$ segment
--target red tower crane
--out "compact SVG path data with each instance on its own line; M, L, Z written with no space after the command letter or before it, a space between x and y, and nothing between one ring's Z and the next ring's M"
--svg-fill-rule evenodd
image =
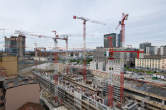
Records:
M117 28L121 25L121 32L120 30L121 34L121 41L122 49L125 45L125 22L124 24L125 20L129 19L128 18L128 14L122 13L122 18L120 22L119 20L119 24ZM123 102L124 88L124 73L122 69L122 72L120 74L120 104L124 103Z
M122 13L122 19L120 20L118 26L114 29L118 29L118 28L121 24L121 31L120 29L121 37L121 43L122 47L125 47L125 20L127 20L129 15L124 13ZM137 53L137 58L139 58L139 54L145 52L143 51L138 51L140 50L134 51L116 51L112 50L111 52L110 50L110 53L117 52L133 52Z
M98 21L88 19L88 18L83 17L73 16L73 19L79 19L83 21L83 51L84 49L83 56L84 64L83 75L85 81L86 79L86 22L88 21L92 23L100 24L105 25L105 24Z
M128 14L122 13L122 18L119 22L119 25L115 28L118 29L118 28L121 24L121 32L120 30L121 34L121 43L122 47L124 47L125 39L125 22L124 24L125 20L129 19L128 18Z
M67 53L68 47L68 36L70 35L65 34L57 35L57 33L55 30L51 32L54 32L55 36L56 37L52 39L54 39L55 47L56 49L58 41L56 40L65 40L66 44L66 59L68 56L68 51ZM56 51L54 54L55 58L54 56L55 60L55 63L59 63L57 62L58 60L58 54ZM67 73L68 73L68 69L69 69L67 65L66 72Z
M124 23L126 19L127 21L128 15L129 14L126 14L122 13L122 18L120 22L119 20L119 23L116 29L121 25L121 32L120 30L121 34L121 43L122 49L124 47L124 43L125 31L125 24ZM120 70L120 92L119 90L120 94L119 93L120 96L120 100L119 107L123 102L123 97L124 83L124 75L123 68L121 72ZM109 60L114 60L113 56L114 54L114 52L121 52L119 51L114 51L112 44L112 37L111 36L107 38L110 40L110 47L109 51L110 55ZM111 106L113 106L113 85L109 85L111 86L108 86L109 91L109 95L108 96L110 100L111 101L109 101Z
M66 34L58 35L56 31L55 30L51 32L54 32L55 36L53 39L55 44L55 49L57 49L57 45L58 41L56 40L65 40L66 44L66 58L68 55L67 51L68 49L68 35ZM54 55L55 63L58 63L58 52L55 51ZM58 80L59 78L58 74L55 74L54 76L55 84L58 84ZM55 96L55 102L57 102L58 101L58 96ZM68 73L68 68L67 66L66 73ZM60 103L62 103L62 99L59 99L60 101Z
M113 107L113 85L109 84L108 87L108 100L109 98L108 102L110 107ZM109 43L110 47L109 51L112 51L113 49L112 41L112 37L110 36L106 38L110 41ZM113 57L113 52L111 52L110 55L111 56L107 59L112 60L113 59L112 55Z

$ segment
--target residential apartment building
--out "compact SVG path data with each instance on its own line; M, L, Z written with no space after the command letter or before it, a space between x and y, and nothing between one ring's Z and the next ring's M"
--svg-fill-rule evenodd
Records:
M166 57L164 56L156 55L154 56L144 56L144 58L135 59L135 67L138 69L144 69L158 71L166 71Z

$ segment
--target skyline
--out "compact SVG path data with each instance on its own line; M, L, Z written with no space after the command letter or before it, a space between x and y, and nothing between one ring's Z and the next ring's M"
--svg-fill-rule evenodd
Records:
M138 47L139 43L146 42L152 42L152 45L160 46L161 45L166 45L164 37L166 34L164 27L166 27L165 18L166 20L166 15L165 10L166 12L165 4L166 6L166 1L162 0L134 0L136 1L130 0L107 0L103 1L99 0L92 0L90 1L86 0L82 1L72 0L48 0L50 1L42 0L11 0L13 1L5 0L0 0L0 28L7 28L6 35L10 35L13 34L14 30L21 30L38 34L53 36L52 30L56 30L60 34L77 34L80 36L71 36L69 39L69 48L76 47L80 48L83 47L82 38L82 22L78 20L73 20L72 17L73 15L86 17L90 19L100 21L105 23L108 25L104 26L97 24L93 24L87 21L87 48L94 48L97 46L103 46L103 40L104 34L115 32L119 32L119 30L114 30L118 23L121 18L122 12L130 14L126 22L126 26L125 35L126 45L133 45L133 47ZM50 47L54 47L53 39L47 39L47 42L44 38L42 39L36 38L32 39L27 37L27 47L34 47L34 42L38 43L38 46ZM5 45L2 42L3 33L4 32L0 31L1 36L0 41L0 46ZM64 41L59 41L59 46L64 48L65 44Z

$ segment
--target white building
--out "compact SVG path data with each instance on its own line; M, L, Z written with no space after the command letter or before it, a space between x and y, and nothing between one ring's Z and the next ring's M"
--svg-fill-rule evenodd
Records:
M135 67L139 69L156 70L154 71L166 71L166 57L158 56L146 56L143 58L135 59Z

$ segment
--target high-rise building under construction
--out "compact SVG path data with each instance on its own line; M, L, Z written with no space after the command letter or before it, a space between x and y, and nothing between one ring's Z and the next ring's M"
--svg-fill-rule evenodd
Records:
M12 36L9 38L5 37L5 53L7 53L7 54L21 57L25 55L25 36L21 35L18 35L18 37L16 36Z
M110 40L111 40L112 44L112 47L115 48L116 47L117 48L122 47L121 42L121 34L111 33L109 34L105 34L104 37L104 48L110 48L111 44L110 46ZM111 37L113 39L107 39L109 38L107 37Z

